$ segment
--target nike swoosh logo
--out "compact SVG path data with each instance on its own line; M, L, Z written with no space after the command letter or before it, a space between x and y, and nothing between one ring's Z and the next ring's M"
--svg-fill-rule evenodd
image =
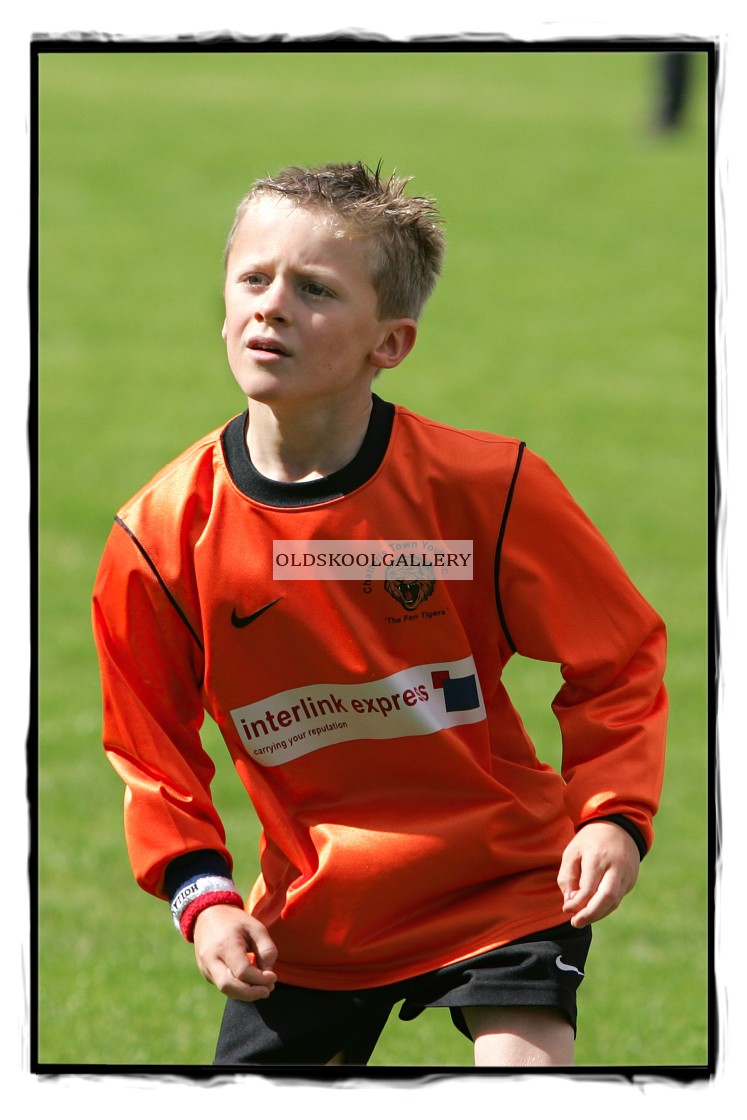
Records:
M559 970L564 971L569 971L574 972L583 977L584 973L574 966L564 963L560 954L556 959L555 963Z
M256 611L246 616L239 616L234 608L232 612L231 621L233 626L237 628L244 628L253 622L274 605L283 597L279 598L267 604Z

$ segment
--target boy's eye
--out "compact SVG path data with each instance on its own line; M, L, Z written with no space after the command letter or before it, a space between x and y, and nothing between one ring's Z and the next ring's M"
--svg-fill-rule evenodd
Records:
M320 298L329 296L332 294L328 288L318 282L308 281L304 287L306 292L311 296Z

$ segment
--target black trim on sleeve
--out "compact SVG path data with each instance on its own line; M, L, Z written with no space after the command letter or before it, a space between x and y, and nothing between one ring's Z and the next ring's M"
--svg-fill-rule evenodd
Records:
M515 488L524 453L526 442L521 442L518 449L517 458L504 509L496 549L494 577L496 602L500 623L512 652L517 653L517 648L509 630L503 609L500 593L499 579L502 548Z
M235 484L245 495L265 505L283 508L295 508L313 505L339 498L357 489L371 478L381 465L388 447L395 415L395 406L372 393L372 409L366 434L359 451L347 465L325 477L304 482L288 483L267 478L256 469L250 458L245 437L247 412L237 415L224 429L221 438L226 465Z
M591 824L603 822L611 822L616 824L628 833L635 842L638 849L641 860L644 858L648 850L646 843L641 833L635 824L626 816L619 814L612 814L607 816L597 818L584 822L579 826L577 831Z
M226 878L231 878L231 870L225 859L217 851L205 849L188 853L177 857L169 863L164 874L164 891L168 896L172 900L186 882L198 876L222 876Z
M169 601L190 632L201 652L204 652L202 642L161 576L153 561L138 538L118 515L114 520L127 534L133 542L150 568Z

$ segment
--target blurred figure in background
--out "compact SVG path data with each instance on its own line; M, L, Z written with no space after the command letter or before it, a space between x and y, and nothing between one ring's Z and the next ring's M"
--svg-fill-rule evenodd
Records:
M656 55L656 103L653 123L656 130L664 132L671 131L682 125L692 82L692 56L690 52L680 51L669 51Z

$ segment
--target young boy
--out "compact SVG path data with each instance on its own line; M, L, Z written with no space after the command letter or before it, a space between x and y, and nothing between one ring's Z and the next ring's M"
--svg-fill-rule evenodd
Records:
M143 889L170 901L175 924L194 945L201 973L228 997L215 1060L219 1066L366 1063L395 1002L407 1020L429 1007L447 1007L482 1065L572 1064L577 988L584 973L591 924L611 912L635 883L639 862L650 845L662 779L666 713L664 624L631 585L611 551L543 461L514 439L456 430L382 401L371 390L377 372L401 364L415 343L418 319L441 268L444 243L434 206L359 164L288 170L257 183L238 209L226 248L224 342L248 410L180 455L119 512L106 547L94 591L94 625L103 677L105 750L126 784L126 834L135 876ZM245 904L232 882L232 859L209 791L213 768L198 735L205 710L216 720L262 826L261 874ZM561 664L564 682L553 705L563 734L563 777L539 761L501 682L502 669L513 653ZM364 551L370 542L446 542L435 549L445 565L472 564L455 576L411 554L412 570L398 567L402 551Z

